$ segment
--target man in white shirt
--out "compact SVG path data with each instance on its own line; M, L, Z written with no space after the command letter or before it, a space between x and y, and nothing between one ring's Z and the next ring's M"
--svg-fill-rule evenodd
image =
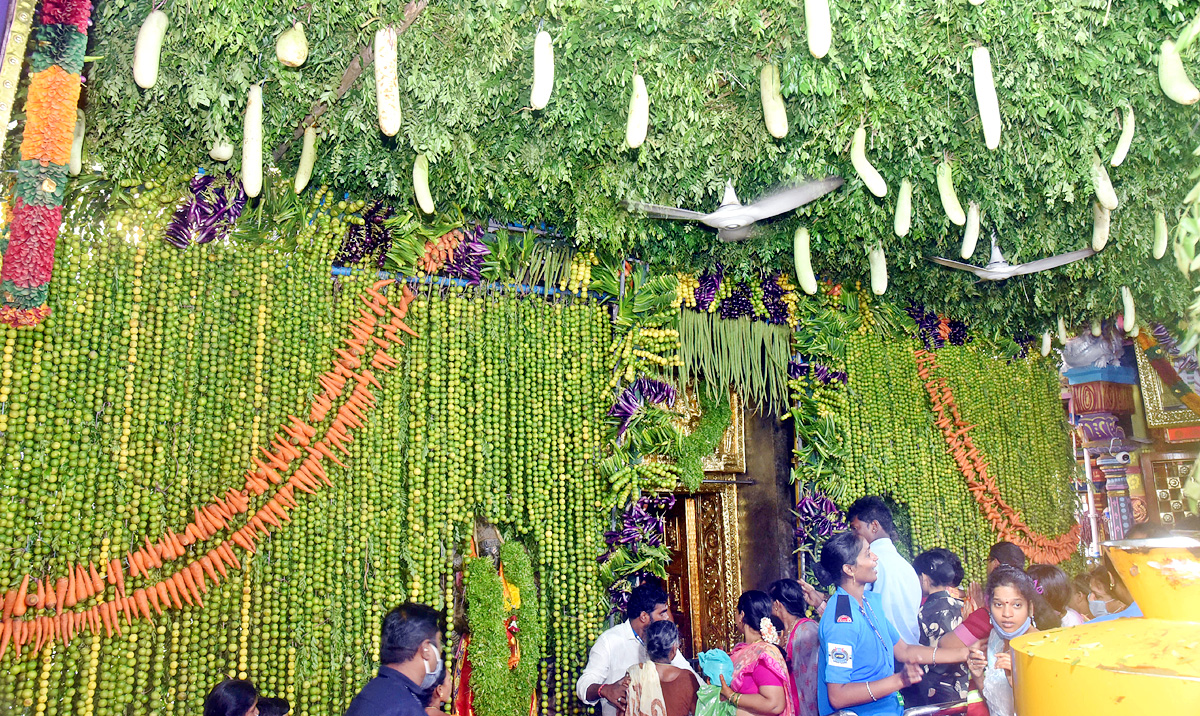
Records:
M902 640L909 644L919 644L918 615L922 597L922 592L919 579L913 567L898 552L891 538L894 528L893 520L889 509L879 496L866 496L854 502L847 511L848 523L851 529L870 543L870 549L878 557L877 580L868 588L880 595L888 618L895 627Z
M673 621L666 594L658 585L644 584L632 590L626 610L626 621L611 628L601 634L591 648L587 664L579 678L576 687L578 697L589 706L601 701L602 716L614 716L624 711L626 703L626 678L629 667L650 660L644 645L644 634L649 624L659 621ZM671 665L691 671L691 666L681 652L677 651Z

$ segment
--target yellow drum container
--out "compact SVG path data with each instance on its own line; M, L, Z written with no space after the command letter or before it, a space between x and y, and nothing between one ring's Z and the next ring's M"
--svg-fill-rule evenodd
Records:
M1146 617L1139 619L1124 619L1029 634L1011 642L1016 656L1014 683L1017 711L1020 716L1061 716L1065 714L1124 715L1200 713L1200 541L1178 537L1163 539L1104 543L1105 550Z

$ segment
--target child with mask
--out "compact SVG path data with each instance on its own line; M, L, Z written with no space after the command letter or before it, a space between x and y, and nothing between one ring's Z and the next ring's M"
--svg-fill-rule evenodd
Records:
M1016 716L1012 679L1012 653L1010 645L1011 640L1030 632L1059 626L1059 619L1038 594L1032 579L1023 570L1001 565L988 576L984 608L988 609L992 630L985 644L982 639L971 647L968 664L976 688L982 692L991 716Z

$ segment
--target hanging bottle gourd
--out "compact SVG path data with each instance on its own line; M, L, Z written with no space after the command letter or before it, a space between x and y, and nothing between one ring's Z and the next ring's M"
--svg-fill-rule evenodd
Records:
M262 88L261 84L252 84L249 90L243 130L242 181L248 198L258 197L262 187L263 170L262 159L263 109Z
M159 69L161 50L169 24L169 17L161 10L156 9L151 11L140 27L133 55L133 73L136 85L144 89L152 88L156 83Z
M542 30L535 36L534 51L534 65L530 99L530 107L535 110L543 110L548 103L553 88L555 71L552 39L548 32Z
M817 293L817 282L811 265L810 238L808 230L804 227L798 227L794 236L794 259L797 277L799 285L806 294L813 295Z
M1092 249L1098 252L1104 249L1108 241L1110 229L1110 211L1099 203L1099 200L1093 203L1093 224Z
M944 158L935 171L940 200L947 216L954 225L963 226L966 221L966 217L956 193L953 182L951 165Z
M1096 197L1100 204L1109 211L1115 210L1119 203L1116 193L1103 162L1097 154L1093 152L1091 171L1091 176Z
M972 54L972 62L975 92L986 145L989 150L994 150L999 146L1002 127L989 50L985 47L981 46L975 48Z
M413 168L413 178L414 194L421 211L427 214L433 214L435 210L435 205L432 198L428 184L429 164L427 157L423 153L416 156Z
M865 152L866 131L864 125L860 125L854 135L851 147L851 161L856 172L871 193L880 198L884 197L887 192L887 185L885 180L866 157Z
M912 198L913 186L909 178L901 180L894 217L894 233L900 237L907 236L911 228L912 208Z
M294 68L302 66L308 57L308 45L302 23L297 22L290 28L279 34L276 44L277 59L286 66Z
M382 133L387 136L395 136L399 131L401 124L401 111L399 102L397 33L395 28L388 27L377 30L373 39L375 86L378 122Z
M647 89L642 75L636 73L633 77L633 88L631 96L627 121L626 136L626 143L632 149L637 149L644 143L648 128L648 113L649 105Z
M974 253L979 235L980 229L980 210L978 206L975 202L969 202L960 255L964 259L969 259Z
M1183 66L1182 61L1175 44L1172 40L1164 40L1160 48L1158 74L1160 86L1166 96L1179 104L1190 105L1200 101L1200 92L1190 80Z
M75 125L68 168L70 176L75 176L79 175L82 169L82 160L83 144L86 128L85 116L82 110L77 110L77 120Z
M788 122L785 105L781 93L781 85L778 67L773 64L765 64L760 73L760 97L766 126L771 135L778 139L784 138L788 132Z
M1117 167L1121 165L1125 159L1129 151L1135 130L1135 119L1133 110L1131 106L1127 106L1123 116L1122 127L1122 131L1117 143L1115 150L1110 160L1111 167Z
M828 0L805 0L804 5L808 48L813 56L819 59L825 57L831 47L832 31L829 6Z
M882 295L886 292L888 281L886 261L885 253L882 244L877 244L870 249L868 254L870 274L870 283L872 292L876 295Z
M1163 259L1167 250L1169 234L1164 212L1160 210L1156 212L1155 219L1153 254L1153 259Z
M1047 357L1050 353L1052 348L1052 335L1051 331L1047 330L1043 333L1040 352L1043 357Z
M316 144L317 140L315 128L310 124L304 131L301 155L294 182L294 193L299 194L304 190L310 181L315 164L316 154Z
M1061 316L1057 318L1057 336L1060 343L1064 345L1068 342L1069 338L1064 320Z
M1136 313L1133 299L1131 291L1127 286L1121 286L1120 292L1123 308L1123 314L1122 318L1124 330L1128 333L1132 333L1136 327Z

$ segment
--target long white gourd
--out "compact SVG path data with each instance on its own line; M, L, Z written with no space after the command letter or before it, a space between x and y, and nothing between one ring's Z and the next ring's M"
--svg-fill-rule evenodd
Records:
M1065 321L1060 315L1057 319L1057 333L1059 342L1064 345L1068 342L1069 338L1066 328Z
M868 256L870 272L870 281L872 292L876 295L882 295L886 292L888 280L885 252L881 244L876 244L869 252Z
M1117 195L1102 161L1094 151L1091 170L1091 176L1096 197L1102 206L1110 211L1115 210L1119 204Z
M1155 222L1153 252L1154 259L1162 259L1165 255L1168 245L1168 231L1164 211L1157 211L1155 218Z
M252 84L249 89L243 129L242 182L248 198L258 197L262 187L263 168L262 159L263 109L262 88L260 84Z
M1091 324L1091 334L1095 337L1099 337L1102 332L1102 325L1101 321L1097 320L1093 320Z
M133 74L136 84L143 89L148 89L154 86L157 80L159 68L161 50L169 24L169 17L162 10L152 10L140 27L134 50L133 63Z
M865 147L866 133L865 126L860 126L855 132L851 147L851 161L856 172L871 193L880 198L884 197L887 193L887 183L865 156Z
M548 32L540 31L535 38L534 49L534 66L530 100L530 107L535 110L542 110L547 105L553 89L555 68L552 39Z
M413 183L415 196L421 211L427 214L433 214L435 210L435 205L432 198L428 184L429 164L426 155L422 153L417 155L413 168Z
M975 202L969 202L960 255L964 259L970 259L974 252L977 244L980 231L980 210L978 206Z
M1110 211L1104 207L1098 202L1093 202L1093 224L1092 249L1098 252L1104 249L1108 241L1110 230Z
M1188 76L1174 42L1170 40L1164 40L1160 48L1158 75L1161 89L1166 96L1176 102L1185 105L1190 105L1200 101L1200 92L1191 81Z
M810 238L808 230L804 227L798 227L794 236L794 259L799 286L807 295L814 295L817 291L817 282L811 265Z
M894 218L894 233L898 236L902 237L907 235L911 229L912 207L912 195L913 187L911 181L906 178L901 181Z
M374 38L374 72L378 122L382 133L387 136L395 136L399 131L401 124L401 111L399 101L397 32L395 28L387 27L376 31Z
M947 216L952 223L959 226L963 226L967 219L954 188L951 165L944 159L936 169L936 180L942 205Z
M1127 156L1135 131L1135 118L1133 110L1131 106L1127 106L1124 113L1122 125L1122 131L1113 154L1110 160L1111 167L1117 167L1121 165Z
M1002 126L996 93L989 50L985 47L981 46L974 49L972 56L972 62L975 92L986 145L989 150L994 150L999 146Z
M75 176L79 175L82 169L82 156L83 144L86 128L85 116L82 110L77 110L77 120L75 125L68 168L70 176Z
M781 85L778 67L773 64L765 64L760 73L760 94L765 124L770 134L776 138L782 138L786 136L789 128L785 105L781 93Z
M831 47L832 30L828 0L805 0L804 6L808 47L812 55L819 59L825 57Z
M299 194L304 190L310 181L315 164L316 156L316 146L317 138L315 129L311 124L304 131L301 155L294 182L294 193Z
M630 101L626 132L626 144L633 149L637 149L644 143L648 128L648 120L649 102L647 90L643 76L636 73L633 78L633 88Z
M1052 331L1046 330L1042 336L1041 349L1041 354L1044 358L1050 354L1052 347Z
M1131 291L1127 286L1121 286L1120 291L1123 307L1123 324L1124 330L1128 333L1132 332L1136 326L1136 313L1133 299Z

